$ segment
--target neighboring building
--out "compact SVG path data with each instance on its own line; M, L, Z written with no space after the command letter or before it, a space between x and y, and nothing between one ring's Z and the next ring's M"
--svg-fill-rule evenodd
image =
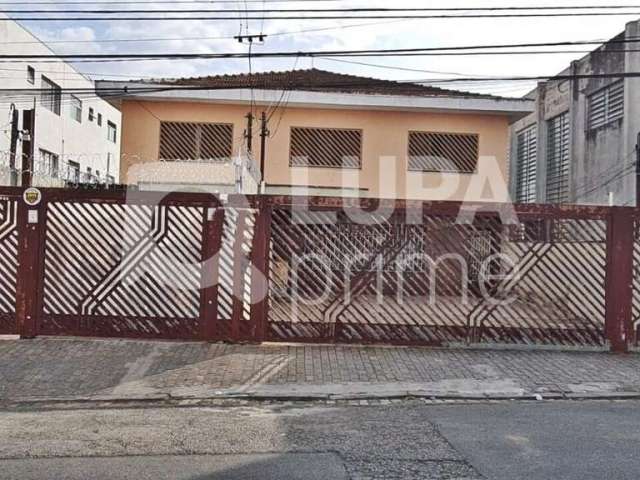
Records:
M123 115L121 182L156 188L195 186L221 192L232 191L240 164L254 173L247 182L253 187L256 172L260 181L260 116L266 111L269 132L265 152L264 192L275 194L349 195L355 196L463 200L475 178L502 179L503 191L494 195L493 200L507 201L507 160L510 123L530 113L534 107L530 101L452 91L416 84L373 79L311 69L294 71L137 82L98 81L98 89L127 89L117 103ZM254 117L250 150L247 117L250 112ZM479 200L481 188L476 188L470 199ZM448 188L438 188L443 182Z
M640 125L640 80L637 75L640 70L640 42L632 42L640 36L640 21L628 23L625 31L583 58L574 62L556 78L542 83L526 97L535 101L536 109L534 113L514 123L511 128L511 194L515 201L527 203L556 203L636 205L637 190L636 177L636 148ZM610 75L615 73L636 75L627 77Z
M16 169L21 170L21 158L29 153L23 149L22 141L26 132L23 123L24 111L35 109L34 186L63 186L67 183L101 183L116 182L119 177L121 114L116 108L95 94L94 82L63 61L3 62L0 68L1 89L15 89L21 91L1 93L0 116L0 185L10 185L9 155L10 157L12 108L19 110L19 132L16 152ZM50 55L54 52L27 30L15 22L2 20L0 24L0 54L35 55ZM68 89L77 89L74 95ZM0 18L8 18L0 13Z

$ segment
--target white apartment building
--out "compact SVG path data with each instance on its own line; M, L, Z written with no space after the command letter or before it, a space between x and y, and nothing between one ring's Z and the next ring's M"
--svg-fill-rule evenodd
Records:
M28 153L22 149L26 133L23 129L24 110L35 109L35 120L33 185L38 186L63 186L67 183L119 183L121 116L119 110L97 95L93 81L62 60L0 61L0 160L0 185L9 185L11 181L9 165L11 138L12 110L19 110L19 131L16 152L16 169L21 170L21 158ZM15 21L5 20L7 16L0 12L0 55L49 55L56 54L48 46ZM17 89L13 93L6 89ZM69 89L79 90L71 93Z

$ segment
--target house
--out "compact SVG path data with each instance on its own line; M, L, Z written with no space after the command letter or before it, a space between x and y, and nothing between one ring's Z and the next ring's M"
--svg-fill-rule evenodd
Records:
M510 180L512 197L519 203L563 203L637 206L638 188L636 177L636 147L640 130L640 79L636 76L640 69L640 42L635 42L640 34L640 21L627 23L623 32L584 57L574 62L556 77L542 83L525 97L535 102L535 111L511 126L511 155L513 166Z
M11 151L15 151L15 172L26 169L30 152L29 141L33 140L33 184L37 186L63 186L68 183L114 183L119 177L121 114L115 107L96 95L93 81L62 60L33 61L5 61L0 67L3 100L0 104L0 125L3 133L0 137L0 184L9 185L20 181L20 175L11 175L13 159ZM48 46L23 27L0 12L0 55L50 55L55 54ZM35 109L35 127L32 133L30 116ZM26 165L20 165L24 157Z
M419 84L375 79L310 69L290 71L132 82L100 81L97 89L108 91L110 100L116 98L123 117L121 182L155 188L181 188L188 184L220 192L237 191L237 169L257 173L257 182L263 181L262 191L272 194L329 195L440 200L481 200L484 179L494 184L492 200L507 201L507 163L509 124L532 112L532 102L525 99L510 99L441 89ZM260 131L267 131L263 156ZM252 189L256 182L246 182Z

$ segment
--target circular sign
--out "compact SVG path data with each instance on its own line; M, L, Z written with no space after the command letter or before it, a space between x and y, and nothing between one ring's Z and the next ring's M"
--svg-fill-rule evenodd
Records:
M40 203L42 199L42 194L40 190L32 187L25 190L23 194L23 198L25 203L29 206L34 207Z

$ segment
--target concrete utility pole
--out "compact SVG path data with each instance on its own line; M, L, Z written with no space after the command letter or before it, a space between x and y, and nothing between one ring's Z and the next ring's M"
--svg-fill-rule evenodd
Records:
M263 111L261 115L261 130L260 134L261 140L260 165L261 183L260 193L264 193L265 181L265 169L266 147L266 140L270 133L267 127L267 117L266 112Z
M19 134L19 113L14 104L11 104L10 112L11 116L10 150L9 162L10 176L10 186L17 186L16 154L17 150L17 145Z

